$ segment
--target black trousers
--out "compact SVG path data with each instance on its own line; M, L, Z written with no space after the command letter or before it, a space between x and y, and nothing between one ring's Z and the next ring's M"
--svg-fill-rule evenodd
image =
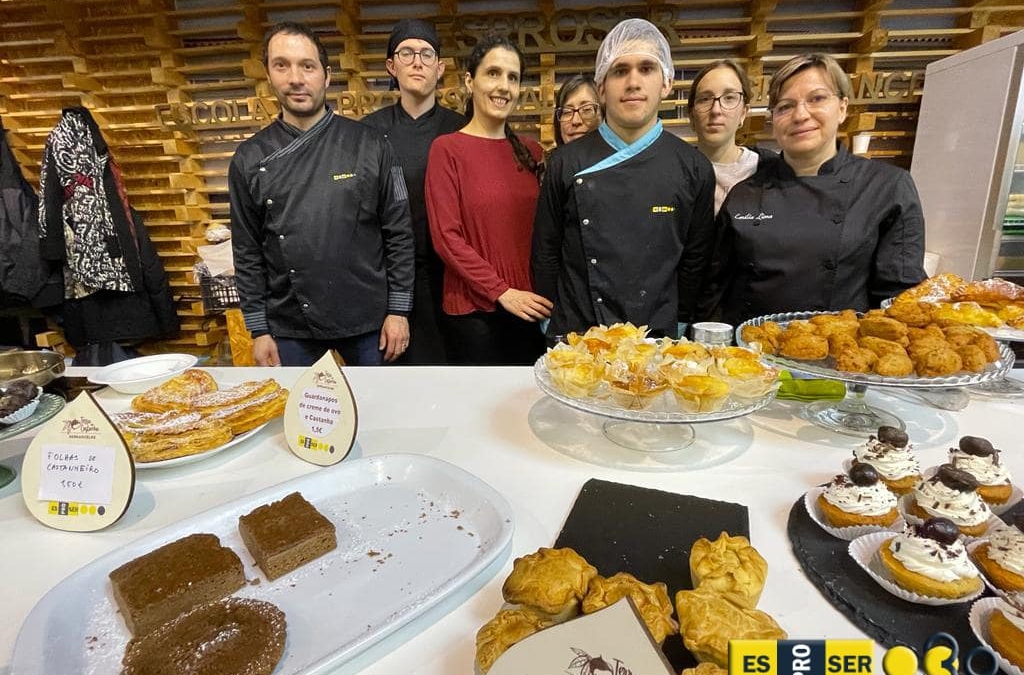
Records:
M533 365L545 349L545 342L538 323L525 321L498 307L494 312L477 311L466 315L447 315L446 319L454 362L461 365Z

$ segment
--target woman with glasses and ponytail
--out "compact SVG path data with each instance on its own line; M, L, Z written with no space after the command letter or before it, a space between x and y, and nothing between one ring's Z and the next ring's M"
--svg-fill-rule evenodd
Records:
M838 130L846 118L852 88L848 77L833 57L821 54L805 54L789 60L773 75L768 93L772 133L781 148L781 161L765 162L754 175L734 186L727 196L718 217L720 238L708 301L719 306L721 319L736 324L756 316L788 311L852 309L863 312L923 280L924 220L916 188L909 173L893 165L852 155L838 139Z
M599 126L603 118L602 110L599 101L596 84L592 76L581 74L575 76L563 84L557 95L554 115L555 131L555 140L558 147L582 137Z
M478 365L531 365L546 346L537 322L549 316L552 302L534 292L530 277L530 250L534 216L543 168L541 147L535 142L518 137L507 122L519 99L524 59L515 44L505 37L493 35L482 38L470 54L464 82L470 96L466 105L467 125L457 132L436 138L429 151L425 187L428 217L434 247L445 264L442 305L448 324L450 343L458 363Z
M715 60L700 70L694 78L690 88L687 107L691 125L698 137L697 147L712 163L716 176L715 211L717 215L726 196L734 185L754 174L761 160L778 158L772 151L744 147L736 143L736 136L749 111L752 92L749 77L736 62L730 59Z

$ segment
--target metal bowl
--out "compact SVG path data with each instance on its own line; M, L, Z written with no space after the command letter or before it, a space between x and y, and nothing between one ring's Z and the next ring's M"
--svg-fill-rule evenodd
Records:
M0 353L0 387L5 387L9 382L19 379L26 379L41 387L62 375L65 369L64 356L55 352L38 350L40 351L16 351Z

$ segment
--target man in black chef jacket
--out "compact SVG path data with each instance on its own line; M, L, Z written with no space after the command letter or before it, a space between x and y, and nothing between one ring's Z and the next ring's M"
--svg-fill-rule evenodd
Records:
M415 272L414 306L410 319L410 347L395 363L411 365L438 365L447 363L447 352L440 326L443 264L435 252L430 239L424 195L424 183L428 152L432 142L437 136L460 130L467 121L464 116L437 103L435 89L446 67L441 60L439 39L432 25L417 19L403 19L396 24L389 38L386 65L400 92L400 99L396 104L379 110L363 118L363 122L381 131L390 142L402 167L409 194L409 202L415 245Z
M692 320L702 278L706 273L713 244L713 199L715 179L711 164L701 153L663 128L657 114L660 101L671 92L674 73L669 43L654 25L642 19L628 19L614 26L598 49L595 78L606 113L599 130L554 151L545 176L536 214L531 267L537 293L555 302L547 332L548 340L571 331L580 332L593 325L627 321L650 326L653 335L678 336L682 325Z
M329 349L337 350L348 365L374 365L397 358L409 345L408 313L412 310L414 271L413 243L406 187L389 142L373 129L335 114L325 100L331 76L325 49L313 31L303 24L281 23L269 30L264 41L264 60L269 84L281 106L281 114L269 125L239 145L230 164L228 176L233 249L237 283L245 325L254 337L253 356L259 365L310 365Z

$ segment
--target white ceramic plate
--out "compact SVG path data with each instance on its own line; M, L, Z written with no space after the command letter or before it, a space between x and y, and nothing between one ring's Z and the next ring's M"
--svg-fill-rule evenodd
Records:
M164 544L196 532L213 532L242 559L247 579L260 582L247 584L234 595L270 601L286 613L288 629L285 651L274 675L321 675L335 669L421 616L454 609L461 586L479 582L477 575L493 575L510 551L514 523L511 508L502 496L480 479L446 462L422 455L394 454L344 462L225 504L139 539L88 564L59 583L37 603L22 626L14 648L10 672L14 675L45 673L107 674L118 672L129 634L116 607L107 574L118 566ZM273 582L255 568L236 527L239 516L297 490L337 526L338 548Z
M256 434L270 422L266 422L257 427L234 437L226 443L220 446L196 454L151 462L143 462L135 461L135 470L169 468L207 459L220 453L246 440Z
M169 379L194 365L199 360L196 356L188 354L160 354L156 355L136 358L108 365L87 378L93 383L107 385L122 393L138 394Z

